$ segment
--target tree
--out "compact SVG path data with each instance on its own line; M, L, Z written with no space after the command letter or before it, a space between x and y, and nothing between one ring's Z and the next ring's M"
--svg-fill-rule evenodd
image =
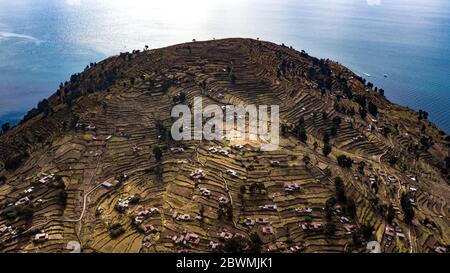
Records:
M377 116L378 112L378 108L377 107L374 103L370 102L369 101L368 108L369 114L370 112L373 116Z
M335 197L331 197L326 201L325 206L325 213L326 219L327 221L331 221L333 214L333 208L336 203L337 202Z
M202 220L203 220L204 216L204 214L205 210L203 205L201 205L199 209L199 215Z
M395 214L396 216L394 208L392 204L390 204L388 208L387 216L387 220L390 225L395 218Z
M309 156L307 155L306 154L303 158L303 160L306 166L307 165L309 164L311 160Z
M310 223L312 223L312 217L310 216L306 216L305 218L305 222L309 224Z
M252 233L250 236L250 243L248 252L253 253L259 253L261 252L262 244L263 243L261 239L257 233Z
M154 153L155 158L157 161L161 161L162 157L162 152L160 148L158 147L160 146L154 146L153 151L153 155Z
M125 229L123 228L121 224L117 223L115 224L114 224L110 227L109 231L111 238L115 239L124 233L125 233Z
M316 141L313 143L314 149L316 151L318 147L318 143Z
M332 149L330 145L329 144L325 144L322 151L325 156L328 156L331 152Z
M362 235L365 240L370 240L373 234L374 229L373 226L369 225L364 225L364 223L361 227L361 231Z
M337 117L334 117L332 121L335 126L336 124L337 128L341 123L341 118L339 116L335 116Z
M359 113L360 113L361 118L364 119L365 119L367 115L367 111L363 108L361 108Z
M323 135L323 142L327 144L329 143L330 137L329 133L327 132L326 131Z
M50 107L49 103L47 99L43 99L43 100L39 102L37 106L38 112L43 113L46 117L50 111Z
M336 226L335 224L331 222L327 222L325 226L325 235L329 237L334 235L336 230Z
M359 232L354 232L352 235L352 241L353 245L357 247L361 246L362 242L361 241Z
M355 218L356 216L356 205L353 199L351 198L349 198L347 202L347 204L346 211L348 215L352 218Z
M385 94L385 93L384 89L379 89L379 91L380 95L384 96Z
M289 132L289 128L286 124L282 124L281 127L281 131L283 136L286 137L287 137Z
M226 208L227 219L230 221L234 220L233 219L233 209L231 205L232 204L228 204Z
M333 124L333 125L330 131L330 135L334 137L336 137L338 128L336 124Z
M248 246L247 247L247 243L245 239L239 236L236 236L232 238L225 241L224 246L224 251L228 253L243 253Z
M424 111L420 109L419 112L419 116L418 118L419 120L426 119L424 120L428 119L428 114L429 116L428 112Z
M29 156L28 153L24 152L26 153L22 153L14 155L6 159L4 166L6 170L12 171L17 169L28 157Z
M230 81L232 85L233 83L233 86L236 82L236 76L233 74L230 75Z
M64 209L67 205L67 199L68 195L66 191L61 189L58 195L58 201L62 206Z
M240 188L240 192L241 194L245 194L246 190L246 186L245 185L241 185Z
M366 164L364 161L361 161L358 166L358 172L363 175L364 175L364 171Z
M305 120L303 116L301 116L298 121L297 126L300 127L304 127L305 123Z
M1 128L2 128L2 132L5 133L10 129L10 124L11 123L7 122L3 124Z
M345 186L341 177L340 178L339 176L334 179L335 188L336 192L336 197L339 202L346 203L347 199L345 193Z
M344 155L340 155L337 157L338 165L341 166L343 168L351 168L352 164L353 163L351 158Z
M403 193L402 194L401 199L400 201L402 209L404 213L404 221L409 224L414 218L415 214L410 200L407 194Z
M360 108L365 108L366 106L366 97L363 95L356 95L355 97L354 95L354 100L362 107Z
M307 139L307 137L306 132L304 128L299 128L298 131L298 137L300 141L306 143Z

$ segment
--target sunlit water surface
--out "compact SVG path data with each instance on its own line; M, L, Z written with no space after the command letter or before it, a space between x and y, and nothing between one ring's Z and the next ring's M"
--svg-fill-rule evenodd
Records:
M53 93L60 82L67 80L71 74L81 71L87 64L124 51L143 48L147 44L153 48L189 41L231 37L251 37L291 45L298 50L303 49L312 55L339 61L360 75L371 74L368 80L385 89L387 97L397 103L417 109L424 109L430 113L430 118L446 131L450 132L450 0L429 0L425 1L409 0L278 0L268 1L246 0L189 0L140 1L136 0L18 0L12 1L0 0L0 122L7 121L15 122L41 99Z

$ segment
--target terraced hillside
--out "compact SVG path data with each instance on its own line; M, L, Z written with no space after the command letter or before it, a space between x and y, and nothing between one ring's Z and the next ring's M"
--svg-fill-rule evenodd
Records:
M21 123L0 136L0 252L7 252L240 252L357 252L376 251L365 247L380 244L382 252L444 252L449 250L450 236L449 136L428 121L426 112L419 113L391 103L383 96L384 92L341 65L329 60L320 60L288 47L251 39L226 39L182 44L160 49L123 53L87 67L84 72L74 75L51 96L29 112ZM173 120L170 116L172 106L181 103L193 107L194 97L203 97L203 104L280 105L281 147L275 151L260 151L258 143L250 141L173 141L169 133Z

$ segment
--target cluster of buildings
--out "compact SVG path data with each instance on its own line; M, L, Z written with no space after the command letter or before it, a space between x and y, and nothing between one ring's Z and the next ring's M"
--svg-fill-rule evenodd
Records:
M385 228L385 232L384 234L386 238L386 240L391 241L397 236L398 237L401 239L403 239L405 238L405 234L403 232L402 228L388 225Z
M170 151L174 153L182 153L184 152L184 148L180 147L174 147L170 148Z
M302 207L298 208L295 208L295 212L299 214L311 214L313 212L312 208L306 207Z
M226 150L226 149L219 147L211 147L207 150L210 152L214 154L217 153L222 155L227 156L229 155L229 151Z
M39 183L43 184L47 184L49 182L53 181L55 178L55 174L51 173L47 174L48 173L43 173L41 177L38 181Z
M206 188L201 188L203 187L199 188L199 190L202 196L207 197L209 197L211 195L211 191Z
M262 227L262 233L265 235L271 235L275 234L274 228L271 226L266 226Z
M308 223L304 222L306 223L300 223L299 226L303 229L301 230L308 231L318 231L322 230L322 224L315 222Z
M119 199L116 205L116 209L120 212L124 212L129 206L131 204L137 203L139 199L139 196L134 195L124 199Z
M264 205L259 207L259 208L264 210L275 211L277 210L277 205L275 204L268 204Z
M245 218L243 222L245 226L253 226L257 224L266 225L270 224L270 222L269 218L263 217L258 217L254 219L249 218Z
M226 172L228 175L235 177L237 177L237 172L236 171L231 169L227 169Z
M196 170L192 172L191 171L190 178L195 179L201 179L205 178L205 175L202 169L198 169Z
M13 236L17 233L16 232L13 228L12 226L4 226L0 227L0 236L4 235L5 234L9 234L7 235Z
M39 233L35 234L35 236L33 240L34 243L42 243L48 240L49 239L49 235L43 231L42 231Z
M293 183L291 184L285 185L284 190L286 190L284 191L288 193L292 193L299 192L300 191L300 187L297 183Z
M160 212L158 208L149 208L151 209L147 209L139 211L136 216L135 215L134 221L136 224L140 224L146 219L147 219L153 215L161 213Z
M218 203L224 205L229 203L230 201L227 197L223 196L221 196L218 201L220 202Z
M175 235L170 238L174 244L182 244L186 245L187 244L199 245L199 244L201 240L200 236L195 233L190 232L192 233L187 233L179 235Z
M364 139L364 136L360 134L352 138L354 142L355 141L359 141Z
M172 218L176 220L177 221L189 221L193 218L188 214L186 214L175 212L172 214Z
M278 252L283 251L286 247L285 243L281 242L276 242L276 243L269 245L266 250L268 252Z

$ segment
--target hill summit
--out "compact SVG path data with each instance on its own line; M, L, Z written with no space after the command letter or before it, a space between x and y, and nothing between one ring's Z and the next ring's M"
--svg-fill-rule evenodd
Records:
M336 62L316 58L287 46L257 40L237 38L180 44L160 49L137 50L111 57L99 63L92 63L81 73L73 75L50 97L42 101L24 117L20 124L0 135L0 252L218 252L359 252L376 251L389 252L449 252L450 237L449 136L428 121L426 111L416 112L388 101L382 90ZM193 107L194 97L203 97L203 105L279 105L280 145L276 151L262 151L251 141L204 140L174 141L169 133L172 125L171 108L178 103Z

